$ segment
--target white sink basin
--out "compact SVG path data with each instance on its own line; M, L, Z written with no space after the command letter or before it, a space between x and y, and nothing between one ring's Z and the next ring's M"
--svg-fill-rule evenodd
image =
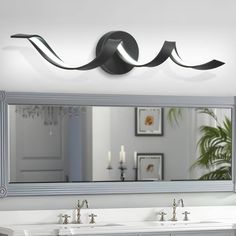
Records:
M73 235L78 234L81 230L85 230L87 231L89 230L102 229L100 230L112 227L125 226L122 224L111 223L103 224L99 223L97 224L83 224L79 225L75 224L69 224L62 227L58 230L58 235Z
M129 225L134 227L135 226L140 226L142 225L144 227L158 227L162 228L167 227L185 227L190 226L188 227L193 227L196 225L201 225L207 227L208 225L211 226L215 224L218 224L222 222L216 221L212 221L206 220L208 221L175 221L177 222L169 221L165 221L161 222L159 221L151 221L135 222L129 223Z
M84 228L88 228L103 227L111 227L120 226L124 226L124 224L111 223L107 223L103 224L99 223L97 224L74 224L70 225L70 224L63 226L66 228L75 229Z
M221 223L217 221L212 221L206 220L208 221L173 221L159 222L157 222L163 226L167 226L171 225L169 226L187 225L202 224L210 224Z

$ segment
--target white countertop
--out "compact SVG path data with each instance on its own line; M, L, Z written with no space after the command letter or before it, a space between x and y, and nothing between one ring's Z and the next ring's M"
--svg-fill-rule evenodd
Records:
M84 224L85 225L71 224L66 225L60 224L49 224L27 225L4 225L0 227L0 233L6 234L10 236L50 235L77 235L96 234L127 233L134 233L157 232L165 232L167 233L172 232L195 231L208 231L225 230L229 230L236 229L236 219L234 223L226 220L225 221L217 222L202 221L196 222L185 222L181 221L173 223L173 222L144 221L142 222L127 222L117 224L107 223L101 223L92 225Z
M231 207L190 207L186 209L191 212L189 221L182 221L182 212L181 208L177 208L177 218L181 220L176 222L168 221L160 222L157 214L162 208L135 208L131 209L127 208L119 209L85 209L81 211L83 224L69 224L65 225L60 223L61 214L58 213L71 215L72 219L71 221L74 222L76 217L76 213L74 209L66 210L38 211L18 211L0 212L0 233L15 236L68 235L109 234L136 233L163 232L168 233L172 232L201 231L232 230L236 229L236 206ZM98 215L96 224L88 224L88 214L92 213L91 212ZM171 208L164 208L164 210L168 213L167 220L171 215Z

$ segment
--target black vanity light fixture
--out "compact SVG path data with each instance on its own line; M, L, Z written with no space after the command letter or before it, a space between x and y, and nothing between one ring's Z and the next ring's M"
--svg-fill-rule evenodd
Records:
M55 66L63 69L70 70L88 70L100 67L105 71L111 74L124 74L130 71L135 67L154 67L158 66L164 62L169 58L175 63L181 67L190 68L198 70L208 70L216 68L226 63L216 60L212 60L206 63L192 66L184 64L181 59L177 51L176 44L175 42L165 41L160 51L154 59L149 62L141 65L138 61L139 51L138 45L136 41L133 36L126 32L122 31L111 31L102 36L98 42L96 49L96 55L95 59L88 63L82 66L76 67L68 65L61 60L59 56L55 53L45 40L39 35L17 34L11 36L11 38L24 38L28 39L31 43L41 55L49 62Z

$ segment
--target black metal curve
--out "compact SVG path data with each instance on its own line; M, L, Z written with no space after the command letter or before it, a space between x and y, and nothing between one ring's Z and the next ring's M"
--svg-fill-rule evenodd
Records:
M171 55L170 57L173 62L182 67L186 68L190 68L198 70L207 70L214 69L221 66L225 64L226 63L216 60L212 60L206 63L200 65L190 66L184 65L180 63Z
M185 68L189 68L199 70L207 70L216 68L226 63L217 60L213 60L203 64L191 66L189 66L182 64L175 59L172 54L172 53L174 50L176 54L180 60L182 60L179 55L177 50L176 43L176 42L165 41L160 51L154 59L148 63L140 65L134 65L134 67L154 67L158 66L164 62L169 58L175 63L180 66Z
M169 58L176 64L182 67L186 68L190 68L198 70L208 70L216 68L226 63L216 60L212 60L206 63L198 65L190 66L181 63L172 55L173 50L181 61L181 59L176 49L176 43L174 42L165 41L160 51L155 58L151 61L147 63L141 65L137 64L133 64L124 59L119 53L118 46L123 44L126 51L136 62L138 58L138 46L135 40L132 36L125 32L121 31L112 31L104 35L100 40L97 47L97 55L94 60L82 66L74 67L63 65L64 63L48 44L42 37L38 35L18 34L12 35L11 38L27 38L30 42L43 57L50 63L60 68L70 70L90 70L95 68L100 67L107 72L113 74L123 74L128 72L134 67L155 67L160 65L164 62ZM37 44L32 40L35 38L41 42L57 59L61 61L62 65L51 59L44 51L39 48ZM127 48L127 44L128 46L132 45L132 49ZM116 69L118 65L119 69Z
M41 41L48 50L62 62L63 62L59 57L51 48L47 43L41 36L37 35L18 34L10 36L13 38L25 38L29 40L30 42L43 57L49 62L55 66L56 66L63 69L72 70L90 70L98 67L104 64L111 57L115 54L118 46L121 42L121 40L115 40L109 39L103 47L103 49L101 52L95 59L88 63L82 66L76 67L70 67L62 66L49 58L34 42L29 39L34 38L36 38Z
M134 67L155 67L160 65L166 61L170 56L175 48L175 42L173 42L165 41L160 51L155 58L151 61L142 65L137 65Z

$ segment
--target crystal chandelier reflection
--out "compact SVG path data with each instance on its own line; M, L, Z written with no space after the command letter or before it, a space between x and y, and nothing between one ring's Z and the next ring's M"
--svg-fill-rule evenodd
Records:
M16 114L20 114L23 118L30 118L35 119L40 118L44 121L44 125L57 125L58 123L58 118L61 116L72 117L78 117L81 111L86 111L86 107L72 106L66 106L46 105L16 105L16 109L15 110Z

